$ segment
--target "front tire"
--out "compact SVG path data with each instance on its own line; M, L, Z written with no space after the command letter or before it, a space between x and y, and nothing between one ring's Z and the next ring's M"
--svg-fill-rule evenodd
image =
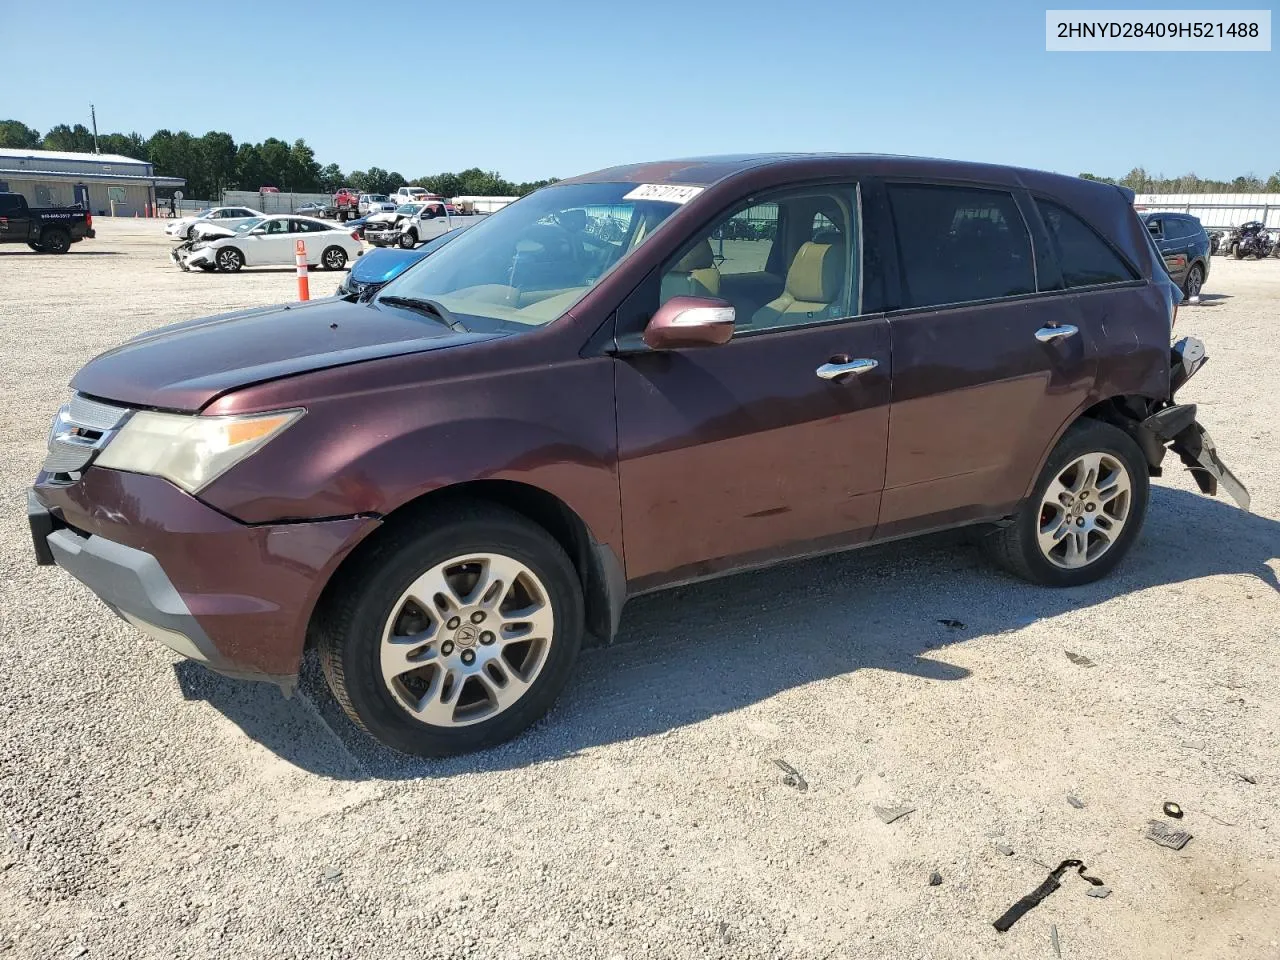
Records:
M30 249L35 252L41 253L45 252L43 247L39 243L29 242L27 244Z
M1245 255L1241 248L1240 244L1234 244L1231 248L1231 254L1235 260L1240 260L1244 259Z
M217 268L223 272L233 273L240 271L244 264L244 258L240 251L231 247L220 249L215 258Z
M402 249L411 250L416 246L416 236L411 232L403 232L399 238L399 245Z
M1105 576L1123 559L1140 533L1149 500L1148 463L1136 442L1117 426L1086 418L1069 428L1050 455L1031 494L1020 507L1011 525L995 530L985 541L993 560L1010 573L1037 584L1061 587L1083 585Z
M386 745L402 752L429 757L451 756L492 746L516 736L544 715L566 684L581 645L585 611L580 580L566 552L546 531L520 515L500 507L476 503L433 514L392 533L361 558L353 573L336 583L319 645L320 659L334 696L355 723Z

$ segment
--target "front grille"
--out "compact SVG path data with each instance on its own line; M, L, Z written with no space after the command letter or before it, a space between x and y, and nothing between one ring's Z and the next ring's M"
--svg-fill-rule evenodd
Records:
M108 442L132 411L128 408L107 404L77 395L60 409L51 428L48 441L48 454L42 468L45 472L53 474L67 474L81 472Z

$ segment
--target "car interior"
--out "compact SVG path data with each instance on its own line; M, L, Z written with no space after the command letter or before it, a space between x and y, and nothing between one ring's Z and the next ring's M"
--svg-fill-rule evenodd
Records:
M745 331L798 325L856 314L856 271L848 238L857 234L853 231L855 200L852 189L790 193L767 203L758 202L725 218L687 247L661 275L660 303L679 295L720 297L735 306L735 327Z

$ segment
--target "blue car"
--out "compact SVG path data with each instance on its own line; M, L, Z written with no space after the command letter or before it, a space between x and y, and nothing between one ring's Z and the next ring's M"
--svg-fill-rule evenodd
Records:
M461 234L463 230L459 229L441 235L415 249L381 248L371 250L356 260L338 288L337 295L351 299L365 300L370 298L387 283Z

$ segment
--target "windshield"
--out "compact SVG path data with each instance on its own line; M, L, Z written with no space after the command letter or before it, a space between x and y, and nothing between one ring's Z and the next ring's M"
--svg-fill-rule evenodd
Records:
M492 215L385 287L379 296L435 300L471 330L519 329L519 325L540 326L555 320L577 303L600 279L646 239L677 207L676 203L645 199L627 199L627 194L639 192L634 183L586 183L545 187Z
M384 202L388 199L386 195L370 195L369 200L375 202Z
M406 203L407 204L402 204L394 211L398 214L412 215L421 209L422 204Z
M242 234L248 232L258 225L263 222L264 218L253 218L242 223L236 226L236 232Z

